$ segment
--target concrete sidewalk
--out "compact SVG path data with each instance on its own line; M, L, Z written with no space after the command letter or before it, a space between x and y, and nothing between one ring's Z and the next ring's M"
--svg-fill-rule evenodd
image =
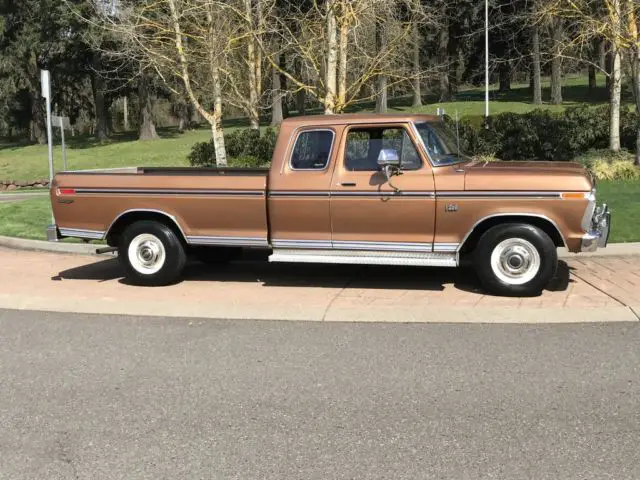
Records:
M187 266L185 281L169 287L146 288L127 285L121 278L121 271L115 258L14 251L0 248L0 308L41 310L67 312L213 318L380 322L476 322L533 323L638 321L640 312L640 257L572 258L560 263L559 273L550 290L535 298L504 298L485 295L469 270L321 265L292 265L261 262L240 262L214 269L197 263Z

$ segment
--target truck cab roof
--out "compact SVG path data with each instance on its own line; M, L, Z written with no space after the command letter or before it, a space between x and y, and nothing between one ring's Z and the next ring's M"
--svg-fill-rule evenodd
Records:
M436 115L416 114L378 114L372 113L370 114L348 114L326 115L313 115L293 117L289 117L283 121L283 125L291 126L295 127L324 125L328 126L332 125L355 124L372 124L381 123L379 124L402 122L439 121L442 119Z

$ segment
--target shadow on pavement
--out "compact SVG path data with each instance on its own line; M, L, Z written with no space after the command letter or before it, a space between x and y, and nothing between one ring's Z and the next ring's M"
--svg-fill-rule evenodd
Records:
M256 258L219 265L207 265L194 261L187 264L183 276L183 281L238 282L257 283L267 286L372 289L389 289L442 291L445 284L452 284L459 290L481 294L483 293L474 271L468 267L459 269L382 266L300 264L268 263L266 259ZM106 281L119 279L122 284L129 284L123 277L123 273L116 258L111 258L60 272L53 280L85 280ZM553 291L565 291L571 281L569 268L565 262L561 261L558 268L558 272L547 290Z

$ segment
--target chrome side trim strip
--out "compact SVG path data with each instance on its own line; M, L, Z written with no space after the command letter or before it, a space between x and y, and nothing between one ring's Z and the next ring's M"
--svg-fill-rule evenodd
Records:
M484 217L477 221L466 234L462 239L458 247L457 252L461 252L460 251L471 234L472 234L476 227L486 220L496 217L506 217L510 216L517 217L530 217L539 218L547 221L552 224L559 234L562 240L564 248L567 246L566 240L564 236L558 226L553 220L546 216L539 214L521 213L515 212L517 213L506 213L492 214Z
M347 190L333 191L307 191L297 190L295 191L272 191L268 192L268 197L391 197L415 197L438 198L489 198L493 199L500 198L512 198L535 199L545 198L560 199L562 192L539 191L444 191L440 192L428 191L351 191Z
M81 229L76 229L58 227L61 236L68 237L72 237L89 239L102 240L105 236L105 232L101 231Z
M267 239L260 237L242 237L220 236L187 236L186 240L189 245L203 245L234 246L242 246L265 247L269 246Z
M346 241L331 241L334 249L354 250L377 251L389 251L412 252L432 252L432 243L415 243L393 242L368 242Z
M377 191L373 192L365 191L330 191L330 197L419 197L434 198L437 194L432 191Z
M301 250L285 250L275 250L269 258L270 262L318 263L345 264L386 265L409 266L458 267L457 253L423 253L401 252L383 252L331 250L305 251Z
M267 193L269 197L327 197L331 196L329 191L271 191Z
M331 240L298 240L276 239L272 239L271 243L274 248L304 249L331 249L332 245Z
M444 191L440 192L437 192L437 197L448 198L557 198L561 198L561 192L541 191Z
M115 188L76 188L76 194L119 194L142 195L197 195L238 196L264 196L265 192L262 190L236 190L214 189L137 189Z
M433 251L436 252L455 252L458 250L459 244L457 243L434 243L433 247Z
M432 252L432 243L390 242L345 241L317 240L300 240L274 239L270 242L274 248L280 248L301 250L310 249L333 249L371 251L406 252Z

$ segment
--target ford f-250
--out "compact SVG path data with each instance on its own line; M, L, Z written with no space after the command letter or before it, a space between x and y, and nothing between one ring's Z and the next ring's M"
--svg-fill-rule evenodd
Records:
M337 115L298 117L285 120L281 126L270 169L138 168L122 171L60 172L52 182L51 195L55 224L47 228L51 240L68 237L106 241L117 253L130 280L143 285L165 285L179 279L188 255L212 262L232 259L243 248L271 249L270 262L365 264L458 267L464 257L472 259L484 289L502 295L537 295L553 276L557 266L557 247L566 246L571 252L592 251L607 244L611 215L606 205L597 206L594 180L580 164L563 162L487 162L470 159L458 152L456 140L439 117L420 115Z

